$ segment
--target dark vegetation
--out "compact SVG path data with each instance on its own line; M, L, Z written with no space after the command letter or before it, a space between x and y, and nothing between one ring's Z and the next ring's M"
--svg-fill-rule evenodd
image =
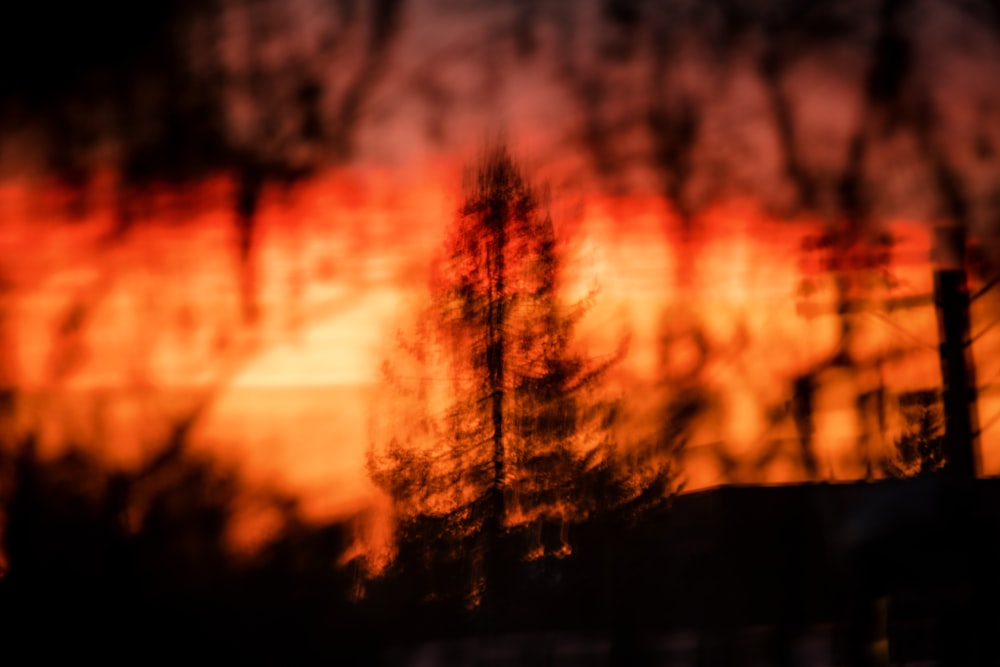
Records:
M789 660L798 638L813 626L831 627L832 652L845 664L876 664L863 657L875 627L873 600L889 600L887 634L894 657L913 660L958 656L950 664L990 664L996 649L987 642L1000 620L989 608L966 614L961 603L972 586L988 599L997 589L996 572L987 566L1000 552L995 536L1000 514L1000 490L992 480L979 482L971 502L959 502L938 474L878 483L727 488L685 495L635 521L635 514L613 510L572 525L565 537L574 547L570 557L526 560L516 531L498 543L493 574L503 587L472 610L466 605L466 573L438 557L451 541L433 538L434 517L425 518L419 539L404 539L392 568L376 579L364 581L362 563L341 561L353 530L350 522L315 525L297 519L293 504L278 500L286 516L274 538L255 554L233 553L224 540L238 499L239 480L175 446L140 472L110 471L78 451L42 461L29 440L3 459L6 570L0 583L5 665L93 658L105 663L221 660L240 663L406 664L426 642L476 637L554 653L553 636L605 636L610 643L590 659L658 662L658 641L676 631L695 631L702 665L747 664L748 659ZM458 665L459 652L438 662ZM537 637L534 643L502 638Z
M111 470L81 451L72 451L52 460L42 460L30 439L4 455L3 464L6 570L0 584L0 616L4 630L3 662L13 664L91 659L106 663L203 661L216 660L266 664L320 660L369 663L362 654L374 648L361 629L365 612L347 602L357 575L356 566L336 566L352 536L351 524L307 525L297 520L293 506L289 506L278 538L253 556L233 552L227 539L240 489L239 481L210 462L187 453L183 442L175 442L137 473Z

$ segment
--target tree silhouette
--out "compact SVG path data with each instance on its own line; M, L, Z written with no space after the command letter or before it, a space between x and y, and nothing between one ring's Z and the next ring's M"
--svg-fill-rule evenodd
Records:
M447 254L434 268L431 305L420 322L417 343L404 345L417 375L413 383L395 367L386 376L398 394L413 400L407 408L392 407L394 417L402 419L401 430L381 443L376 440L368 452L371 479L391 497L400 527L400 548L431 531L437 554L409 555L425 562L443 558L467 567L473 587L465 593L475 603L490 578L514 528L524 528L533 541L524 557L567 554L566 525L635 497L649 484L648 476L633 477L614 451L613 428L617 405L597 395L603 378L622 352L597 362L574 349L574 328L587 304L566 305L559 296L560 254L551 218L540 210L538 198L504 147L491 148L478 165L447 241ZM445 378L432 378L428 374L443 367ZM436 382L446 379L446 389Z
M6 631L0 661L30 652L60 663L72 655L96 655L114 662L134 662L153 657L172 660L194 654L240 663L272 662L291 655L296 662L371 663L362 654L367 648L366 622L349 596L353 588L355 563L347 558L354 532L351 519L322 522L306 521L293 498L251 486L228 465L186 447L186 425L180 425L154 456L134 470L122 470L75 446L57 457L43 455L33 434L0 450L0 515L5 520L0 538L5 560L0 585L0 622ZM253 552L234 547L231 538L237 528L238 513L249 498L281 514L272 537Z
M900 397L900 409L904 422L903 432L895 439L895 457L888 459L883 466L886 473L894 477L899 477L925 474L940 469L944 464L944 432L940 393L934 389L907 393Z

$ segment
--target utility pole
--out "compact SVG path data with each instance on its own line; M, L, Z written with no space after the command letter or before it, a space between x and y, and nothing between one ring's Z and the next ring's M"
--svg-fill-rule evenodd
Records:
M964 229L957 224L936 226L933 252L934 270L934 296L939 332L939 353L942 381L945 423L944 448L947 470L957 478L971 480L975 478L980 468L978 458L978 419L975 371L970 338L970 303L965 266L966 242Z
M939 348L945 418L944 448L945 462L943 470L949 491L945 500L949 523L952 527L952 548L959 557L958 562L943 573L957 595L953 606L943 612L941 634L943 664L968 665L988 664L983 661L983 641L988 635L980 612L985 602L980 588L987 565L984 561L981 510L976 494L975 478L980 469L977 443L979 435L975 371L970 332L970 300L966 272L966 241L964 228L956 224L935 227L934 264L934 290L939 332Z

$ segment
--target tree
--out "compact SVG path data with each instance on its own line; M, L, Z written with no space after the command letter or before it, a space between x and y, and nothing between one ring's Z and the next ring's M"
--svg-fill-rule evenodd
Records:
M459 562L468 552L473 601L477 600L514 528L534 527L535 543L521 556L563 555L570 550L564 534L567 524L636 497L648 486L648 477L634 478L615 451L613 429L617 405L597 396L603 377L623 352L598 362L574 349L573 333L587 303L567 306L559 296L560 254L551 218L540 210L538 198L503 146L490 150L477 166L447 241L447 253L434 269L431 305L419 322L416 342L403 345L407 357L386 370L396 401L390 408L402 427L369 449L369 468L373 481L390 496L398 520L401 549L411 547L431 530L438 553L410 553L411 559ZM558 525L560 537L545 544L545 528ZM416 381L399 370L408 360ZM445 389L433 374L444 371Z
M936 390L912 391L900 397L900 410L904 423L902 432L896 439L894 457L888 459L883 463L884 472L893 477L921 475L938 470L946 463L944 455L944 431L940 392Z

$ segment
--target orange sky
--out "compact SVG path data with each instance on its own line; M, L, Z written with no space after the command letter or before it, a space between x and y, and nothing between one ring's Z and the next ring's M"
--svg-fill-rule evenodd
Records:
M12 180L0 188L3 295L3 373L19 390L14 429L39 432L45 452L80 443L121 465L133 465L158 444L174 420L202 407L193 445L238 465L250 478L300 494L313 516L333 516L377 501L363 468L379 366L426 292L427 271L459 200L461 167L445 160L399 174L373 168L343 169L283 190L267 189L259 214L260 234L254 257L261 317L253 326L241 320L240 269L233 248L230 184L222 178L180 193L165 189L142 226L111 242L113 176L94 179L86 212L71 219L49 183ZM764 414L786 399L789 379L831 353L839 338L829 274L811 274L800 244L817 224L768 221L748 201L719 206L699 217L695 237L682 245L669 208L658 197L585 194L570 189L551 191L549 203L568 245L567 297L576 298L598 287L595 305L580 327L580 340L594 354L611 353L624 333L632 339L616 388L628 397L657 374L659 323L682 333L684 322L701 323L710 348L699 373L722 407L698 424L685 469L689 489L726 482L711 443L745 464L742 481L778 482L799 480L803 472L789 455L756 470L753 463L767 439L795 436L789 423L769 432ZM906 347L914 350L881 370L832 370L821 376L817 400L817 444L821 476L833 480L862 475L857 442L860 426L853 408L855 397L882 382L893 392L938 384L936 324L931 306L884 314L876 307L856 318L855 358L871 359L881 350ZM927 224L898 222L889 227L897 239L893 295L927 294L931 288ZM981 385L1000 372L994 330L975 344ZM667 373L684 374L700 354L681 336L673 346ZM629 403L629 430L647 429L648 405ZM982 445L986 473L1000 472L991 430ZM990 322L990 296L973 309L973 332ZM676 267L683 255L693 268L691 284L678 291ZM983 425L1000 405L988 392L979 406ZM807 305L799 290L807 275L816 288Z

